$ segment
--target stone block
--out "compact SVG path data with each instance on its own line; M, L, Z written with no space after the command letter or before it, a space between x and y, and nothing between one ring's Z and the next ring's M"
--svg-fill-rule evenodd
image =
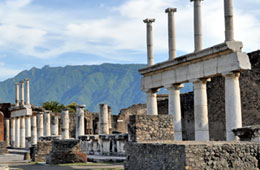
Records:
M38 141L37 145L33 145L30 149L30 152L32 161L37 162L46 162L46 155L48 155L50 153L51 149L52 146L51 141Z
M7 152L7 145L6 141L0 141L0 155L5 154L7 154L8 150Z

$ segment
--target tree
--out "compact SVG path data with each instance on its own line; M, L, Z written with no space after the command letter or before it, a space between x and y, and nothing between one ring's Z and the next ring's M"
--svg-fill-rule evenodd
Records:
M60 112L66 107L62 104L58 104L60 103L57 101L49 101L44 103L43 102L42 107L47 110L51 110L53 112Z

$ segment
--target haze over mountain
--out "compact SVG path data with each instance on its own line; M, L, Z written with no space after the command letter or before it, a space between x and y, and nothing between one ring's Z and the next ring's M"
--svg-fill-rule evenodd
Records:
M26 78L30 78L30 83L31 103L35 105L40 105L44 102L49 101L57 101L64 104L70 104L73 102L80 104L85 104L87 109L90 111L98 111L99 103L106 103L112 107L112 113L117 114L122 109L138 103L145 103L146 96L140 89L140 83L141 77L138 72L138 69L146 66L142 64L102 64L100 65L67 66L65 67L53 67L45 66L40 69L34 67L28 71L23 71L21 72L13 78L8 79L0 83L0 102L10 102L14 103L15 95L15 83ZM187 91L191 90L191 86L187 86L181 91Z

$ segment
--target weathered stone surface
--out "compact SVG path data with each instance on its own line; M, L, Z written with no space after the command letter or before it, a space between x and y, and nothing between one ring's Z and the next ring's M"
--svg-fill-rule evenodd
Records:
M7 145L5 141L0 141L0 156L2 154L6 154L7 152Z
M218 170L222 169L227 170L243 170L247 169L254 170L258 170L260 158L259 159L260 149L260 143L242 142L209 142L205 143L199 142L186 142L158 143L135 143L131 142L126 145L126 151L127 155L125 163L125 170L138 170L142 169L157 170L200 170L204 169L209 170Z
M46 155L48 155L50 153L52 145L51 146L51 141L38 141L37 145L35 145L30 148L31 156L32 161L39 162L46 162Z
M48 156L46 163L51 164L70 163L83 162L87 162L87 156L85 153L81 152L80 143L80 141L78 140L54 140L56 141L52 141L52 149L49 155Z
M252 141L259 142L260 136L260 125L254 125L250 126L246 126L241 128L234 129L232 130L234 134L240 138L240 141Z
M171 115L131 115L129 119L129 125L128 129L129 133L129 137L130 141L137 142L148 141L169 140L174 140L174 135L173 116Z

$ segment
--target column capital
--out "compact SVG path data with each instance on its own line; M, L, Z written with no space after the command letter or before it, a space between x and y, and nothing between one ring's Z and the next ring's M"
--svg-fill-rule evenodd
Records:
M22 80L19 82L22 84L25 82Z
M142 21L145 23L150 23L155 22L155 19L151 18L147 18Z
M156 93L161 89L147 89L143 91L146 93Z
M28 78L23 79L26 81L27 81L31 80Z
M193 79L189 81L192 83L197 83L201 82L206 83L211 81L211 78L201 78L199 79Z
M85 108L87 106L85 105L77 105L76 108Z
M15 85L19 85L19 82L16 82Z
M174 88L174 89L178 90L184 87L184 84L172 84L170 85L165 85L164 87L168 89Z
M167 8L165 11L165 13L176 12L177 12L177 8Z
M190 0L190 2L197 1L205 1L203 0Z
M240 72L225 72L227 73L222 73L222 77L223 76L226 78L232 77L235 78L237 77L238 79L240 76Z

